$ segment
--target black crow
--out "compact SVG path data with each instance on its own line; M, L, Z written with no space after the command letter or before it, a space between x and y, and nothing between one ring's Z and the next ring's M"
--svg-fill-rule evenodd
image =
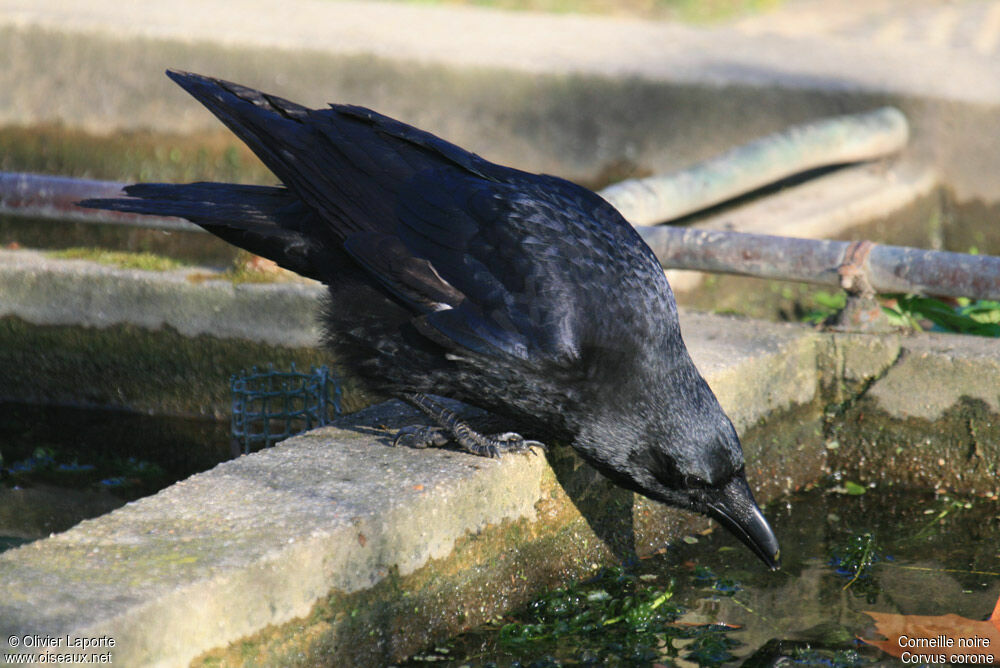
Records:
M278 176L283 188L215 183L133 185L125 189L129 198L84 201L83 206L186 218L227 241L329 286L329 303L324 316L325 338L338 363L375 392L403 399L431 417L439 427L405 430L397 440L412 445L441 444L450 439L474 454L496 456L535 444L514 431L490 436L478 433L433 397L449 397L484 409L525 434L567 442L586 460L617 484L663 503L710 515L729 529L773 569L778 565L779 547L745 480L743 452L734 428L690 358L681 337L674 297L656 257L626 220L599 195L565 180L497 165L430 134L359 106L337 105L315 110L234 83L170 70L167 74L226 124Z

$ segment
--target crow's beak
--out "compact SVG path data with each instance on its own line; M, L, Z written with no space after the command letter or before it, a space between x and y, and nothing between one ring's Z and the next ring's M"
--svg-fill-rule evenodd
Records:
M725 486L716 492L708 500L708 515L715 519L743 542L774 571L780 567L780 549L773 531L757 505L746 481L743 476L734 476Z

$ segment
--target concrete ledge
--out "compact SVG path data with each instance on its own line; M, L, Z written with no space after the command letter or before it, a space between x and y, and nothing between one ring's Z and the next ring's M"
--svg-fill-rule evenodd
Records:
M973 53L941 51L934 62L925 61L920 45L900 44L889 50L879 45L813 39L808 50L802 48L806 40L774 35L762 37L729 28L705 30L672 23L565 14L560 15L448 6L427 6L343 0L334 5L318 0L290 0L284 20L274 21L273 6L264 0L232 4L224 0L180 0L170 8L123 7L109 0L97 0L82 7L63 0L3 0L2 24L124 39L164 39L190 43L204 42L261 49L305 50L340 55L363 54L407 61L471 68L498 68L545 73L556 71L654 79L722 86L737 84L771 85L775 76L788 87L811 88L821 83L835 89L932 95L957 101L996 103L1000 98L1000 84L990 79L995 70L989 58Z
M210 416L216 420L228 420L232 407L230 377L255 366L288 369L293 364L303 370L331 363L330 356L319 348L263 344L244 338L224 338L208 335L185 337L168 325L152 330L126 323L100 327L85 327L77 324L35 325L15 316L0 317L0 400L8 401L118 409L165 416L196 417ZM344 381L344 410L353 411L373 403L350 383ZM252 338L252 328L241 333Z
M992 412L1000 412L1000 360L997 356L997 342L989 338L971 337L960 341L962 354L955 355L957 341L952 337L916 336L906 340L895 363L869 387L866 394L875 400L878 406L889 415L901 418L918 418L933 422L961 399L966 398L983 402Z
M267 625L306 615L313 604L331 590L354 591L372 586L394 569L404 576L432 559L448 556L457 538L508 518L531 517L539 497L543 457L486 461L446 451L421 452L387 447L380 437L341 430L320 430L259 454L229 462L99 519L87 521L67 532L0 557L0 571L8 588L0 608L0 626L14 634L44 633L59 636L115 638L114 663L124 665L184 665L202 651L254 632Z
M325 289L312 282L234 284L205 269L163 271L132 270L81 260L54 259L38 252L0 250L0 399L117 408L177 416L211 416L227 420L231 409L229 378L245 369L270 364L287 369L291 363L303 369L330 363L329 356L319 348L318 314ZM372 402L347 381L344 387L345 409L354 410Z
M820 371L816 363L816 347L819 337L812 329L794 324L784 324L682 311L681 316L682 333L692 357L716 394L736 428L741 433L764 417L781 410L811 403L819 398Z
M126 323L153 330L169 327L188 337L206 334L222 338L237 338L290 347L317 346L320 340L316 304L326 291L317 283L258 283L236 284L223 280L215 280L204 269L155 272L127 269L87 261L54 259L38 252L0 250L0 316L15 316L34 324L103 327Z
M939 183L933 170L912 164L898 163L894 164L866 164L836 171L793 188L788 188L757 200L750 204L699 221L696 226L708 229L723 229L743 232L818 239L841 238L865 223L887 217L933 194Z

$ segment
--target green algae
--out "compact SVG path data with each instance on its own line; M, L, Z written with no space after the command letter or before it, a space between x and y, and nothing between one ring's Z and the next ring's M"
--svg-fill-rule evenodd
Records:
M83 260L121 268L147 271L162 272L194 267L189 261L165 254L145 251L112 250L100 247L79 247L75 246L58 250L45 251L44 255L57 259ZM237 285L251 283L311 282L310 280L283 269L271 262L255 256L245 251L240 251L235 253L228 267L222 271L194 271L188 274L188 279L195 282L210 280L223 280Z
M180 260L148 252L136 252L116 251L93 247L72 247L55 251L48 251L46 255L58 259L68 259L85 260L128 269L136 269L148 271L168 271L181 268L189 265Z
M1000 530L998 501L972 497L942 497L930 493L880 489L863 496L844 495L829 487L796 494L766 511L786 546L783 570L772 573L757 565L750 555L732 550L723 532L715 532L692 544L679 542L665 553L601 571L595 575L537 595L527 606L447 640L437 640L397 665L408 668L431 663L442 666L526 666L615 665L626 666L821 665L839 668L882 664L886 657L873 647L858 644L857 637L874 637L869 610L911 614L957 613L974 619L986 615L995 603L1000 577L995 567L995 546Z

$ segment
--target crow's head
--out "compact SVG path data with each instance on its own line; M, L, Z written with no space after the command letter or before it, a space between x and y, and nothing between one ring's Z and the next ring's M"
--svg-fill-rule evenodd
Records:
M615 482L654 500L707 515L715 519L743 542L773 570L779 567L780 550L776 537L755 501L745 477L742 447L734 428L712 392L691 363L670 377L668 386L648 386L643 394L625 393L631 401L617 401L614 412L599 414L579 432L573 446Z
M645 449L633 451L637 466L647 468L641 493L659 501L705 514L715 519L743 542L773 570L779 567L780 550L776 537L756 502L746 480L741 446L732 424L719 409L717 424L701 425L670 443L649 443Z

